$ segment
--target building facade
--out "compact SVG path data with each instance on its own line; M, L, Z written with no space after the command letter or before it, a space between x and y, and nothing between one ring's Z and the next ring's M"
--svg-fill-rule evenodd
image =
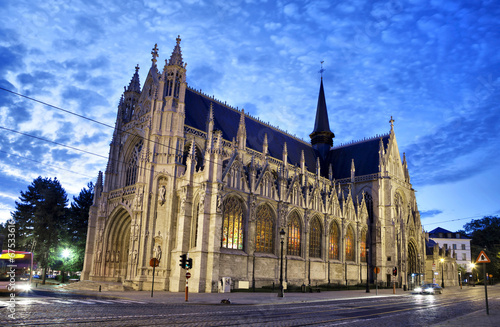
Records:
M321 79L315 120L310 142L306 142L188 86L186 82L187 69L182 57L179 37L161 72L157 66L158 50L155 44L151 68L141 89L137 69L120 102L105 175L99 173L90 214L83 279L120 282L139 290L152 288L151 257L161 259L155 271L154 289L183 292L185 285L185 270L179 266L179 255L188 253L193 262L189 287L190 292L216 292L223 277L231 277L234 287L270 285L279 281L281 252L280 231L285 231L283 269L284 279L289 285L356 284L375 280L372 267L382 269L376 280L384 283L390 281L394 266L398 268L397 285L410 285L415 282L413 274L424 270L425 241L414 191L412 187L405 157L400 157L392 117L388 134L333 147L334 134L330 129L323 84ZM313 116L315 109L312 103L309 110Z
M454 256L456 255L456 261L459 266L463 267L469 274L472 270L471 265L471 252L470 241L472 240L464 236L459 233L454 232L438 227L428 233L428 237L432 240L437 243L440 248L451 251L451 255Z
M423 283L435 283L445 287L458 285L460 280L458 270L457 255L452 252L452 250L441 247L431 239L426 239L426 256L425 271L421 281Z

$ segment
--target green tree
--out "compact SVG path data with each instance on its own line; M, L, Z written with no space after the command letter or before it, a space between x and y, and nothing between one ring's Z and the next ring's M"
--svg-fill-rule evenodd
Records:
M472 221L464 225L464 230L471 239L471 252L472 260L476 259L481 251L483 250L491 261L491 263L486 264L486 270L488 274L492 274L497 281L500 276L500 256L498 255L500 252L500 217L492 216L487 216L480 219L472 220ZM482 264L476 267L480 273L481 280L484 279L484 273L482 270Z
M93 202L94 186L92 182L88 182L87 188L83 188L77 197L74 197L69 210L65 235L64 240L67 245L66 248L70 250L70 257L65 260L64 269L68 271L81 271L83 268L83 264L85 251L87 232L89 213L90 208Z
M66 192L57 179L37 177L28 188L26 192L21 191L20 201L16 203L16 210L12 213L12 217L15 223L17 231L16 244L16 249L29 250L34 247L34 260L43 271L42 283L45 283L46 270L49 266L49 258L51 254L55 249L61 238L61 227L65 225L67 210L66 206L68 201Z

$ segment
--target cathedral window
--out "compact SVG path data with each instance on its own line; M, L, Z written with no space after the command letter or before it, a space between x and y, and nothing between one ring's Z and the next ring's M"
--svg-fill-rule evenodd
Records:
M320 258L321 256L321 225L319 219L316 217L311 221L310 230L309 252L309 256L315 258Z
M345 260L348 261L354 261L354 235L353 231L351 227L348 227L345 239Z
M289 255L300 256L301 254L300 247L301 249L301 229L300 220L297 213L293 213L290 222L288 226L288 231L287 254Z
M125 186L129 186L130 185L135 184L137 176L138 162L140 154L142 149L143 143L142 139L141 141L136 144L130 157L128 161L127 160Z
M366 248L367 241L366 243L367 238L367 234L366 230L363 230L361 235L360 250L360 258L361 262L367 262L367 246Z
M274 231L274 216L269 206L263 205L258 208L256 214L256 252L263 252L272 253L274 249L274 237L273 239Z
M237 198L233 197L229 197L228 199L224 201L223 215L222 236L222 242L221 246L224 248L235 249L243 250L243 211L241 202Z
M366 204L369 220L369 221L371 224L374 220L373 204L373 200L371 195L367 193L364 193L364 199Z
M329 238L329 259L339 260L339 230L338 226L334 221L331 225L330 229Z

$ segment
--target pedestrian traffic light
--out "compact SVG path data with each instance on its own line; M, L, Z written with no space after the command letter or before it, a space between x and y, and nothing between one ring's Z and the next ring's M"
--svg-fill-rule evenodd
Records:
M393 275L396 276L397 276L397 267L394 267L393 270Z
M187 259L187 255L186 254L182 254L181 256L180 254L180 262L179 266L184 269L186 268Z
M192 258L188 258L190 259L187 259L186 269L191 269L192 267Z

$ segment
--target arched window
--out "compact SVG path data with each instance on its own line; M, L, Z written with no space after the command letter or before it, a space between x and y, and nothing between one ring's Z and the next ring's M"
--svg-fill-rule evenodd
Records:
M354 261L354 236L352 228L349 226L347 229L345 240L345 260L348 261Z
M300 247L301 249L301 228L300 219L297 214L298 213L294 212L288 226L288 239L287 254L290 255L300 256L301 254Z
M135 146L129 159L127 162L126 171L126 177L125 186L129 186L130 185L135 184L137 176L138 161L142 149L143 143L141 139Z
M224 201L223 210L222 240L221 247L226 248L243 250L243 211L241 202L237 198L233 197L230 197Z
M274 216L272 212L270 207L266 205L262 205L257 209L256 216L256 252L265 252L272 253L274 248Z
M310 226L310 235L309 252L309 256L315 258L320 258L321 256L321 225L319 219L316 217L312 219Z
M330 229L329 238L329 259L339 260L339 230L338 226L334 221L331 225Z
M371 195L368 193L364 193L364 199L366 204L369 220L370 223L373 223L374 219L373 203L373 199Z
M361 234L360 247L360 258L361 262L366 262L367 260L367 253L366 249L367 239L367 234L366 230L363 230Z

